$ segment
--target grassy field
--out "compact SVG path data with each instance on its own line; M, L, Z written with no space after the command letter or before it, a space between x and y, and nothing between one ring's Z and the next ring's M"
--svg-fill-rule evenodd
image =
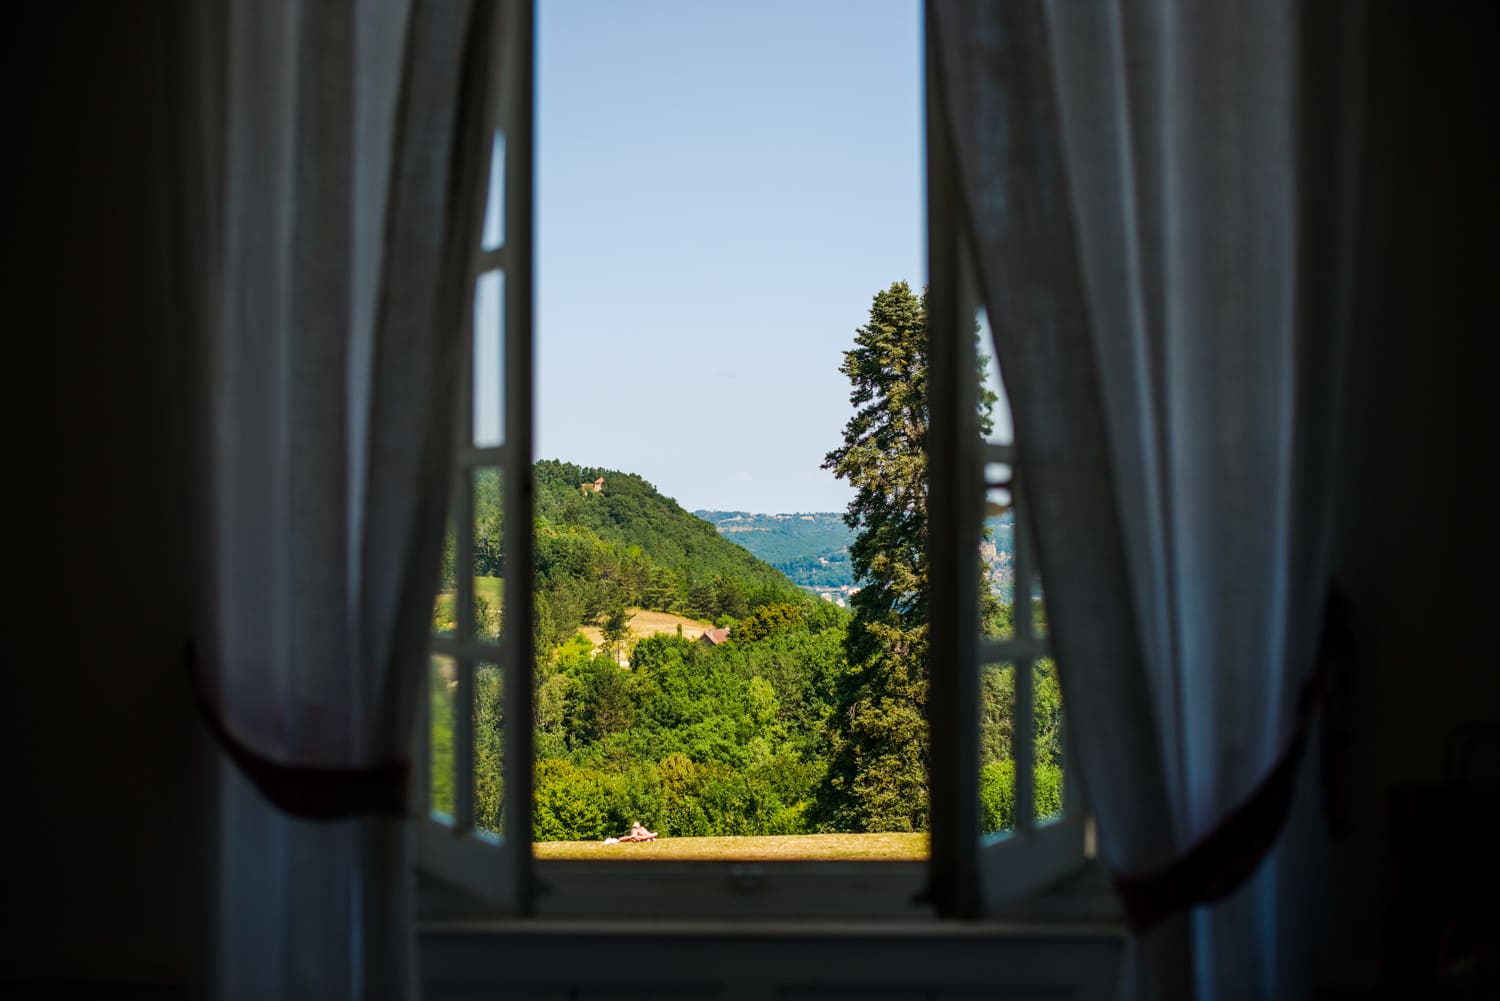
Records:
M536 859L575 860L739 861L921 861L928 857L928 835L924 833L882 833L878 834L831 834L751 837L662 838L653 842L607 845L596 842L540 842L533 845Z
M633 607L626 610L629 617L628 626L631 634L626 647L635 640L662 633L675 634L680 625L684 639L694 640L702 636L706 630L713 628L712 623L663 612L651 611ZM596 626L586 626L581 630L597 653L603 642L601 630Z

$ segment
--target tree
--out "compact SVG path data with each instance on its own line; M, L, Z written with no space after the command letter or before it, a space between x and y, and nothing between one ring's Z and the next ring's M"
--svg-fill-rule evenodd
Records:
M612 659L618 659L619 644L629 635L629 617L622 602L610 608L602 619L601 632L605 647Z
M850 381L854 415L845 426L842 446L827 454L824 466L856 488L844 520L855 533L849 556L860 591L851 600L853 615L845 643L850 670L839 687L833 747L824 806L835 826L867 830L920 830L927 826L927 769L926 674L928 568L926 554L928 480L926 442L929 419L926 293L919 296L904 281L874 295L867 323L856 331L854 348L845 353L841 371ZM987 433L993 394L978 392L980 433Z

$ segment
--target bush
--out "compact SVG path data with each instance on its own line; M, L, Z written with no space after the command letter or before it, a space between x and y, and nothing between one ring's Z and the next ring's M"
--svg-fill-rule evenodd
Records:
M603 777L593 770L576 768L564 760L544 760L537 763L535 775L534 839L538 841L589 840L602 839L610 834L613 827L610 814L610 791Z

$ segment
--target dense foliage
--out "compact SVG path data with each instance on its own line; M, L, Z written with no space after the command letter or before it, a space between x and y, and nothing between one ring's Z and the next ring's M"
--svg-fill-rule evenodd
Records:
M535 579L539 645L550 646L566 641L581 626L630 605L710 620L741 618L759 604L799 598L794 587L777 571L738 546L725 543L712 526L688 512L637 475L548 460L535 464ZM603 489L595 490L590 485L603 479Z

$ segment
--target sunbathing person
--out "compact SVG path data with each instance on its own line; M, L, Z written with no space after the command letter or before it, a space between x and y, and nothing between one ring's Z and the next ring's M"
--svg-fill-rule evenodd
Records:
M656 832L651 831L646 828L637 821L633 821L629 833L619 839L622 842L638 842L655 840L658 836Z

